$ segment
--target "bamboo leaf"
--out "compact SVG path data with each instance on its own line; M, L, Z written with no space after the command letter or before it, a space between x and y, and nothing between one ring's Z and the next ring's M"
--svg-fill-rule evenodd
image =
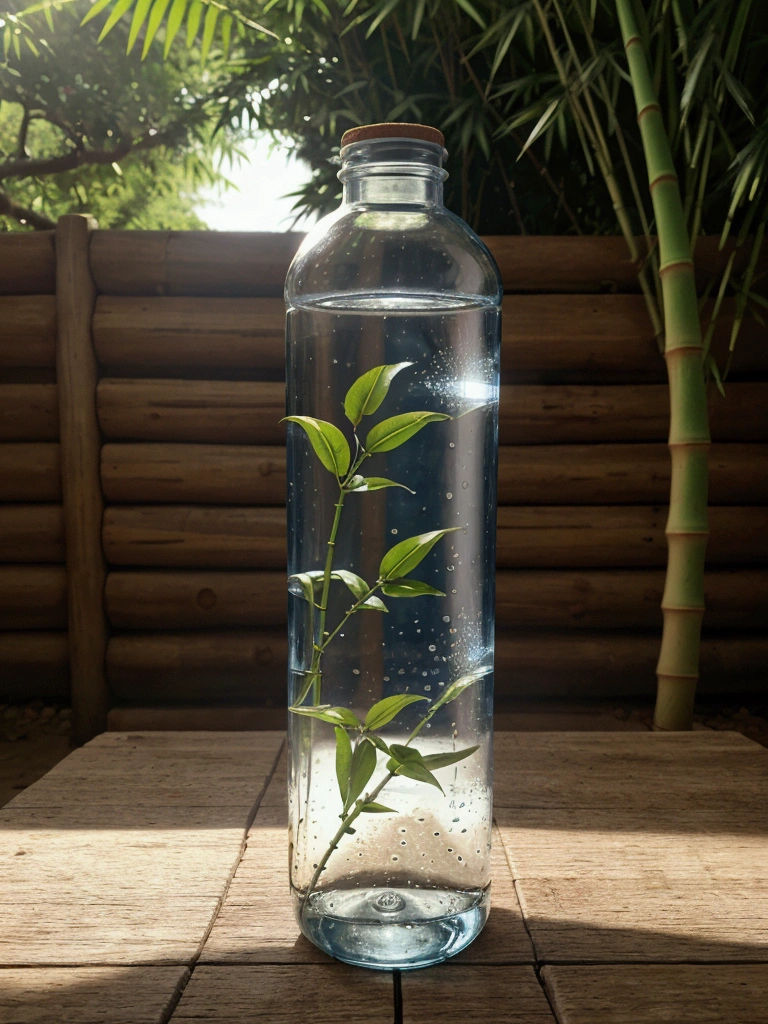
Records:
M366 33L365 38L368 39L376 29L394 9L401 0L389 0L380 10L370 25Z
M386 596L398 598L408 598L428 595L445 597L445 593L438 590L419 580L411 579L398 579L396 581L382 585L382 591Z
M423 763L423 758L420 752L415 748L407 745L394 743L390 745L390 750L395 759L396 763L416 762Z
M352 747L350 739L345 729L340 726L335 726L336 742L336 753L335 762L336 772L342 803L345 804L349 790L350 774L352 755Z
M374 610L387 613L388 610L384 603L376 596L369 597L359 605L358 611L363 610Z
M167 9L171 0L155 0L148 20L147 27L142 50L142 60L146 58L152 43L161 25Z
M293 705L288 709L293 713L301 716L313 718L336 726L343 725L353 728L362 728L361 724L352 711L347 708L328 705L301 706Z
M411 36L412 40L416 40L424 15L426 4L426 0L417 0L414 13Z
M288 579L288 589L291 594L301 597L310 603L314 603L314 596L315 580L307 573L292 574Z
M222 40L222 49L224 60L228 59L231 38L231 34L233 19L231 15L228 14L223 17L222 22L221 34Z
M399 483L382 477L364 477L359 475L352 478L348 486L350 491L354 493L359 493L372 492L391 487L398 487L406 490L413 494L417 493L404 485Z
M424 765L429 769L436 770L458 762L465 759L479 749L479 744L459 751L424 755L423 760Z
M353 753L351 760L348 791L344 806L344 813L350 807L363 791L371 778L376 768L377 757L376 746L367 738L363 738L358 744Z
M104 38L115 25L130 8L135 0L119 0L110 14L101 31L97 41L101 42Z
M344 402L345 414L355 427L361 422L363 416L372 414L379 408L387 394L392 380L401 370L412 365L411 361L379 366L368 371L356 380L347 392Z
M139 33L144 25L153 1L154 0L139 0L134 10L133 16L128 36L126 52L130 53L134 46Z
M388 756L390 756L390 750L388 746L382 738L374 733L371 733L369 737L376 747Z
M96 1L83 18L79 24L83 26L93 19L107 7L113 0L96 0Z
M400 813L396 810L376 802L370 802L364 804L361 809L362 812L367 813Z
M370 454L389 451L398 447L413 436L429 423L450 419L447 414L421 411L401 414L383 421L372 428L366 439L366 451Z
M203 11L203 5L202 0L192 0L187 19L186 44L190 49L198 33Z
M455 700L468 688L490 673L490 669L482 669L463 676L456 680L448 686L434 703L430 709L430 716L439 708Z
M406 694L398 694L383 699L374 704L369 710L364 721L364 728L369 731L378 730L391 721L406 707L413 703L428 700L426 697Z
M560 103L560 99L556 99L550 103L534 127L523 146L517 159L519 160L547 127L554 116Z
M340 430L331 423L308 416L289 416L280 421L295 422L304 429L316 454L325 468L333 472L339 480L345 475L349 467L350 459L349 445Z
M166 27L163 55L166 59L172 44L183 22L187 7L188 0L173 0Z
M331 573L331 578L344 582L355 597L359 599L369 592L371 589L364 579L353 572L346 570L336 570Z
M405 576L419 564L443 536L462 528L458 527L428 532L405 539L389 550L384 556L380 566L379 573L380 579L391 582Z
M217 20L219 15L219 8L209 5L206 11L203 27L203 34L201 46L201 62L204 63L207 57L214 38Z
M444 792L440 783L428 768L418 762L410 760L404 764L401 764L396 770L396 774L410 778L416 781L427 783L439 789L442 794Z
M476 9L469 0L456 0L456 3L478 24L481 29L486 29L486 23Z

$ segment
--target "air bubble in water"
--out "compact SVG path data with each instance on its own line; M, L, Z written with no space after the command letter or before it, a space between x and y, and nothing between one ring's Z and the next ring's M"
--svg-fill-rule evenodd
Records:
M436 651L436 645L432 644L434 645L429 645L429 651L432 652Z
M448 623L450 622L450 616L446 615L442 617L442 620L443 622Z

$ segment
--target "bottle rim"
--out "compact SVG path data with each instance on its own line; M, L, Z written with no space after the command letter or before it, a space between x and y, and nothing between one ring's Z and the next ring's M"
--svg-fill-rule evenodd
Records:
M341 149L362 142L367 142L379 139L396 140L408 139L431 143L443 149L445 141L443 134L440 130L430 126L407 122L383 122L375 124L359 126L345 131L341 139Z

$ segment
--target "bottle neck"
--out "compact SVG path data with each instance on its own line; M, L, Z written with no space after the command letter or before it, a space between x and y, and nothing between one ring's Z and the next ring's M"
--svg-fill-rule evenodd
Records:
M350 145L342 151L342 168L338 175L343 184L343 203L349 205L366 205L439 207L443 205L443 182L448 175L442 167L444 150L435 144L409 139L377 139Z

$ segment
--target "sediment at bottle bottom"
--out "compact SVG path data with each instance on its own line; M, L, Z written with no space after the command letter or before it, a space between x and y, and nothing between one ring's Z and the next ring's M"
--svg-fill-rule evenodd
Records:
M376 969L415 969L436 964L460 952L476 938L486 922L490 908L490 889L464 890L376 887L367 889L329 890L313 893L301 914L301 895L294 892L294 906L303 933L318 947L335 958L354 965Z

